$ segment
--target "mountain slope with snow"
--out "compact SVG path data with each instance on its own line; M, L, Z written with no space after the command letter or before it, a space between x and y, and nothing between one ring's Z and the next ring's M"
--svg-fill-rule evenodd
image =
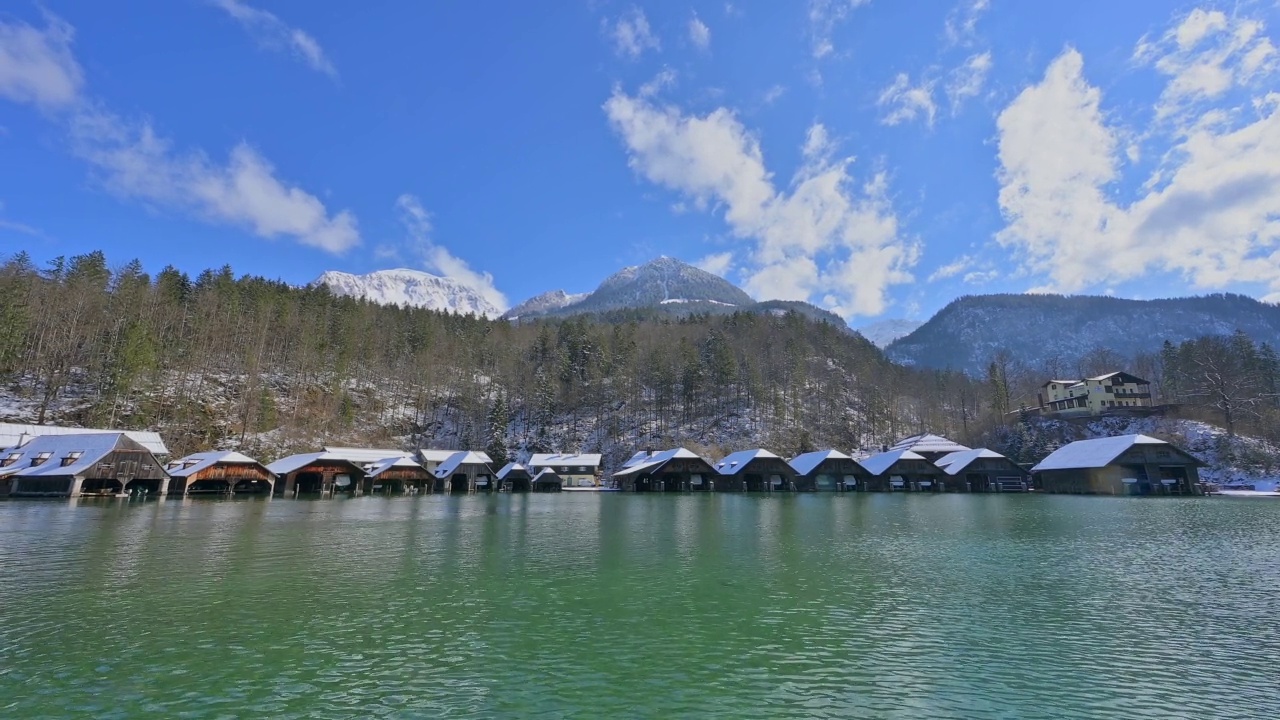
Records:
M517 319L523 316L535 316L554 312L576 304L587 297L587 293L570 294L562 290L553 290L533 297L520 303L503 314L504 318Z
M420 271L403 268L377 271L362 275L336 271L327 271L314 281L312 285L326 285L333 294L364 299L380 304L416 307L462 314L472 314L488 317L496 317L502 314L501 310L475 291L456 280Z
M900 319L885 319L856 328L859 333L878 347L883 349L897 339L908 335L923 325L923 321Z

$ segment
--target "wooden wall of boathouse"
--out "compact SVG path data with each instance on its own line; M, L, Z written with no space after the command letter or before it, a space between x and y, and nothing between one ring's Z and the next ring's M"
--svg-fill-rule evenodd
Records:
M795 475L794 488L797 492L837 492L857 490L865 490L866 481L872 476L852 458L827 458L806 475ZM845 479L853 479L853 484L849 485Z
M793 488L795 476L794 469L783 459L776 457L755 457L743 465L733 475L721 475L716 478L716 491L765 492L788 492ZM773 486L772 482L776 477L781 483Z
M710 492L719 490L718 484L721 479L714 467L702 458L674 458L648 472L622 476L619 481L619 489L626 491L641 492Z
M940 479L944 492L1021 492L1026 490L1030 482L1030 472L1005 457L995 458L979 457L954 475L943 473Z
M364 470L350 461L334 459L320 459L276 479L274 490L276 494L291 495L307 493L327 494L336 491L356 491L366 475ZM345 488L338 486L336 480L345 475L351 481Z
M898 491L917 492L941 492L940 479L944 472L929 461L921 459L900 459L880 474L868 477L865 490L877 492L894 492ZM902 485L895 485L893 481L895 477L902 479Z
M256 464L242 463L218 463L185 477L171 477L169 490L171 494L180 495L208 493L212 494L259 493L271 494L274 490L275 478L265 467Z

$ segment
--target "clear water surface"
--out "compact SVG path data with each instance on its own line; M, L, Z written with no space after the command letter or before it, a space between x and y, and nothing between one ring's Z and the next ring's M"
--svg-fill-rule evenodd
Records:
M333 500L0 502L0 718L459 717L1280 718L1280 502L1262 500L890 495L799 496L562 494Z

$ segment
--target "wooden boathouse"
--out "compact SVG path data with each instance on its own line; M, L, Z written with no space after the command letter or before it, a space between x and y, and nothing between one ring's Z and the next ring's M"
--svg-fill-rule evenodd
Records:
M491 491L495 490L494 473L490 467L491 461L487 454L471 451L462 451L454 453L435 470L435 490L439 492L462 493L470 493L480 491Z
M545 467L533 477L531 483L532 491L536 493L561 492L564 487L564 481L556 471L549 467Z
M169 479L161 463L146 447L121 432L90 434L48 435L35 437L21 447L6 451L0 458L0 475L11 497L52 497L115 496L138 494L161 496L167 492Z
M1029 489L1030 473L1005 456L989 449L981 448L952 453L941 458L934 463L944 472L941 481L944 492L1025 492Z
M869 474L866 484L866 490L882 492L888 491L937 492L943 471L922 456L910 450L897 450L878 454L856 460Z
M1199 495L1204 493L1199 482L1198 469L1203 463L1185 451L1163 440L1140 434L1075 441L1053 452L1031 470L1037 490L1053 493L1134 495Z
M635 492L709 492L717 489L715 485L718 474L712 464L695 453L684 448L677 448L659 452L643 451L633 456L621 469L612 475L614 485L617 489Z
M828 450L802 454L788 461L794 474L794 489L799 492L839 492L865 489L866 480L870 477L866 470L848 455L835 450Z
M412 457L406 455L397 457L387 457L366 467L367 474L364 479L362 488L365 493L414 493L431 492L434 487L434 476Z
M934 462L949 454L973 449L942 436L930 433L925 433L905 438L887 449L888 452L908 450L922 457L930 462Z
M302 494L315 494L328 495L334 492L356 492L366 474L362 466L343 457L325 452L315 452L284 457L268 465L268 470L278 477L274 489L276 494L295 496Z
M496 475L499 490L509 492L528 492L532 490L532 477L527 467L521 463L510 462L498 471Z
M210 494L272 494L276 477L264 465L250 457L234 451L215 451L193 454L169 463L165 469L170 476L169 493L173 495Z
M751 492L779 492L792 490L794 472L791 466L776 454L764 449L759 448L730 454L714 465L718 474L716 490L737 490Z

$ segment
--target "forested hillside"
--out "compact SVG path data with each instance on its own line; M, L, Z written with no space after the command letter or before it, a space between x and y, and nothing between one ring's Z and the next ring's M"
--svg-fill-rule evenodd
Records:
M841 327L785 312L666 317L637 311L520 323L389 306L333 295L323 287L298 288L256 277L236 277L228 266L189 277L169 267L150 277L136 261L113 270L101 253L90 253L37 268L21 253L0 266L0 376L8 401L0 410L4 419L160 429L177 453L212 447L240 447L269 457L322 442L493 449L496 453L542 450L604 451L613 460L638 447L684 444L708 450L766 445L785 453L816 447L874 447L923 428L974 441L996 423L989 384L955 373L914 370L893 365L867 341Z

